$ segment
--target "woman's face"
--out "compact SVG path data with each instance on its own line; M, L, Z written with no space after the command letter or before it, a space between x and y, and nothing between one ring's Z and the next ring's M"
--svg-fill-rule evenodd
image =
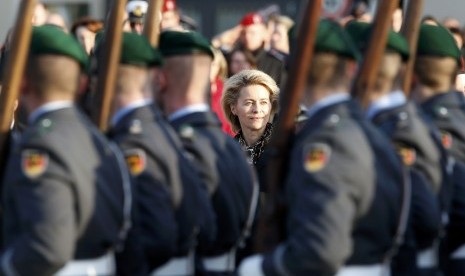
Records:
M246 57L244 53L240 51L237 51L232 54L230 62L230 74L233 75L243 70L252 69L252 65L248 62Z
M253 131L257 131L264 130L268 122L269 122L271 110L270 93L266 88L260 85L251 85L243 88L239 91L240 95L236 103L236 104L231 105L231 111L238 117L240 124L242 130L247 129Z

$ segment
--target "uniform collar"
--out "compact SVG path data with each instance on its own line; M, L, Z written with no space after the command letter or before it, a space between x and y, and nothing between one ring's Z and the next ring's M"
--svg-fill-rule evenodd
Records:
M326 97L325 97L317 102L306 111L308 118L312 117L312 116L322 109L328 106L342 102L350 99L350 97L347 93L343 92L339 92Z
M44 114L57 110L74 107L74 103L71 101L55 101L53 102L47 103L41 106L35 110L31 113L28 119L29 124L31 124L31 125L36 122L38 118L42 116Z
M144 100L139 100L132 103L120 109L112 116L111 121L111 126L116 126L121 120L121 119L134 110L141 107L146 106L153 104L153 100L142 99Z
M370 104L368 108L366 113L366 117L371 120L373 118L379 113L384 110L395 108L404 104L407 102L405 95L402 91L398 90L397 90L381 97L377 100Z
M209 106L206 104L197 104L193 105L190 105L182 108L172 113L168 116L168 120L171 122L183 117L192 113L201 112L206 112L210 110Z

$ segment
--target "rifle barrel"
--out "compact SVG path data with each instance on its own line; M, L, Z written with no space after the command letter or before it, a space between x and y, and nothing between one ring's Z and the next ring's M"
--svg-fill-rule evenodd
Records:
M282 194L286 163L288 158L288 150L290 142L290 138L294 130L296 116L301 98L305 90L309 68L313 57L314 47L322 6L322 0L309 0L307 4L302 22L300 27L296 52L290 68L290 78L286 83L285 92L281 94L280 102L282 110L272 136L269 146L271 154L266 168L267 176L267 182L270 194L270 198L260 219L259 219L257 239L255 242L256 250L259 252L269 251L276 247L283 238L284 234L283 228L285 224L284 211L284 207L280 198Z
M146 18L144 26L143 33L147 38L153 47L157 47L159 40L161 15L161 11L163 3L163 0L150 0L149 7Z
M13 30L10 50L7 56L6 67L4 71L3 81L3 85L0 96L0 158L3 159L6 155L8 138L14 113L15 101L18 99L20 87L27 61L28 56L32 30L32 20L33 14L36 4L36 0L22 0L19 9L15 24L14 30ZM0 163L7 161L1 159Z
M103 49L101 52L101 60L99 57L99 65L97 89L93 117L95 122L101 131L105 132L108 128L109 118L111 110L111 105L114 94L116 77L121 53L122 29L126 0L115 0L106 29L102 45Z
M404 21L401 29L401 33L407 41L409 46L410 57L406 65L406 69L404 74L402 74L402 86L403 90L407 97L409 96L411 89L413 75L417 49L418 40L421 18L423 12L424 0L409 0Z
M382 57L386 47L388 35L391 26L392 16L399 4L399 0L382 0L379 5L373 26L369 43L362 63L352 88L352 95L360 100L362 108L366 109L369 103L369 93L373 90L381 63Z

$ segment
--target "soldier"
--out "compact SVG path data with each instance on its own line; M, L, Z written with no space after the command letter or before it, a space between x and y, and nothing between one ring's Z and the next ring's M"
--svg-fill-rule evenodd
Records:
M87 67L87 55L75 39L54 26L42 26L33 29L28 62L21 92L21 100L29 113L29 125L21 140L15 147L9 160L7 172L3 182L4 187L3 196L5 223L5 246L1 259L2 275L111 275L115 273L113 252L118 244L122 242L130 226L131 198L131 190L128 173L121 153L101 135L93 125L73 104L73 100L79 88L80 74Z
M131 30L136 33L141 34L144 26L144 21L148 8L148 4L146 1L140 0L135 0L133 1L129 1L126 6L126 11L128 14L128 19Z
M161 103L168 119L181 137L185 146L192 155L194 162L199 165L208 183L208 188L216 215L218 234L213 242L207 243L199 243L198 253L201 259L201 272L210 275L233 275L235 268L235 260L236 250L246 236L252 222L255 207L258 194L258 186L244 154L238 144L230 137L222 131L219 119L210 109L207 104L207 99L209 84L209 72L213 56L210 46L207 40L197 33L191 32L180 32L166 31L160 35L160 49L165 59L163 70L166 77L165 87L159 92L157 101Z
M263 17L257 13L249 13L243 17L240 23L241 29L240 42L243 49L253 54L256 60L258 70L265 72L273 78L279 86L284 85L286 74L285 62L286 56L275 50L267 51L264 47L267 35L268 35Z
M303 100L308 118L294 140L285 187L288 208L287 221L287 239L271 254L253 256L243 261L239 269L240 275L335 275L381 275L385 268L381 265L383 254L391 246L400 211L399 203L400 185L402 178L400 171L400 165L393 150L386 146L384 138L364 120L357 105L351 101L348 91L350 83L348 70L349 59L354 59L359 55L347 34L337 23L323 19L319 25L315 48L316 52L311 65L306 92ZM374 196L378 202L372 202ZM347 266L341 269L345 262Z
M378 126L396 147L405 167L409 172L409 176L412 188L409 219L404 240L398 255L394 258L392 268L393 275L429 275L438 269L434 260L435 252L435 240L438 235L441 222L438 201L442 185L446 180L443 171L442 155L439 146L434 140L427 124L423 121L422 116L413 104L409 103L401 90L398 78L403 62L408 61L409 54L407 42L398 34L390 31L388 36L387 49L383 55L374 90L369 92L370 103L365 115ZM369 37L371 24L357 22L352 22L347 26L347 30L362 49L366 47Z
M164 0L164 2L162 8L162 14L161 29L164 30L179 30L177 31L183 30L182 26L181 25L181 16L177 7L176 2L175 0Z
M445 275L463 275L465 271L465 240L463 234L465 230L465 187L463 170L465 162L465 134L464 130L465 118L465 101L462 93L452 90L454 78L456 74L461 56L460 52L452 36L445 28L439 26L421 25L415 67L415 73L418 82L412 93L412 98L419 103L421 108L440 131L442 144L456 161L453 175L454 185L451 198L451 209L449 213L449 224L446 229L447 235L442 247L442 265Z
M181 143L152 101L152 76L160 74L158 67L162 64L161 54L152 48L145 37L132 33L123 33L123 43L120 64L118 69L117 88L114 100L114 110L109 135L122 149L132 176L135 191L136 223L130 233L127 245L129 249L121 257L121 266L131 266L136 270L125 271L125 275L146 275L153 270L154 275L192 275L193 271L187 271L194 268L193 256L188 254L194 249L196 241L195 231L200 224L200 217L208 223L202 228L210 231L209 235L213 236L215 231L214 218L209 199L199 174L183 153ZM138 256L138 248L142 248L142 256Z

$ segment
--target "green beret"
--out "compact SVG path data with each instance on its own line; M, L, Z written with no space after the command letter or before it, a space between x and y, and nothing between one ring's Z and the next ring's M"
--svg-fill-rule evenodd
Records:
M197 53L202 53L214 57L209 41L197 32L186 32L170 31L166 31L161 33L160 38L159 48L163 56L167 57L171 56L180 55L185 55Z
M360 58L360 54L354 45L352 40L343 28L337 23L333 21L326 19L322 19L319 24L315 44L315 52L331 52L335 53L339 55L358 60Z
M125 64L148 67L157 66L162 66L162 57L159 51L153 48L152 47L146 37L135 33L129 32L123 32L122 43L121 56L120 63Z
M369 40L371 34L372 24L361 22L353 21L346 26L346 30L352 38L355 43L360 50L365 49ZM408 60L410 54L408 44L403 36L389 29L387 45L387 49L399 53L404 61Z
M45 25L37 27L33 27L30 48L30 55L43 55L47 54L67 56L75 60L80 64L82 69L86 71L88 64L88 57L82 46L80 44L75 38L75 37L64 32L61 28L51 25Z
M420 28L420 31L417 49L417 56L428 56L451 57L459 60L461 54L455 40L451 34L448 30L441 26L437 26L422 24Z

